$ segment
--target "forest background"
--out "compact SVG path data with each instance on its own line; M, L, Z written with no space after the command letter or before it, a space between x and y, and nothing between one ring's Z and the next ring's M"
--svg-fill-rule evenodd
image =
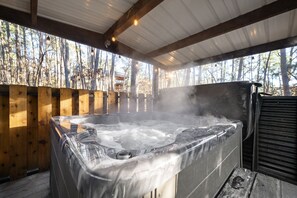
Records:
M4 21L0 20L0 84L17 84L31 86L46 86L58 88L64 87L78 89L124 91L130 91L131 87L131 81L136 81L136 92L141 93L148 94L152 93L152 83L154 70L152 65L134 60L108 52L51 35ZM171 87L238 81L252 81L261 83L263 85L260 91L274 95L297 95L297 46L294 47L272 51L215 63L169 72L159 69L159 89ZM137 75L131 75L131 68L135 68L134 71ZM120 89L116 86L118 84L122 85Z

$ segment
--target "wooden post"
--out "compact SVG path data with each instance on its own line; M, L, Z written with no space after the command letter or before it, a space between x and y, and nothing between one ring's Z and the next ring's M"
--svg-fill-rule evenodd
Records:
M0 92L1 90L0 97L0 177L8 177L9 175L10 164L9 157L9 149L10 151L9 144L9 134L10 136L9 129L9 87L7 86L2 86Z
M27 168L28 170L32 170L38 168L38 139L37 141L38 133L38 98L37 94L38 92L37 88L28 88L27 105L27 121L28 125L27 130L27 143L28 141L27 148Z
M123 92L120 92L120 113L127 113L128 111L128 97L127 93Z
M50 131L49 124L50 119L52 116L52 102L51 104L52 95L51 88L45 87L38 87L38 144L38 166L41 171L47 170L49 169L50 161L50 139L49 135Z
M60 91L60 115L63 116L68 116L72 115L72 90L70 89L65 88L61 88Z
M103 114L103 92L101 91L94 91L94 114Z
M79 115L85 115L89 114L89 91L87 90L79 90Z
M145 99L144 94L138 94L138 112L144 112L145 108L145 104L144 101Z
M117 113L118 111L118 104L117 106L118 100L118 93L116 92L111 92L113 91L109 92L108 93L108 111L109 115L111 113Z
M27 165L27 86L21 86L11 85L9 88L9 127L10 149L10 165L11 163L10 171L10 175L12 179L20 178L26 175Z

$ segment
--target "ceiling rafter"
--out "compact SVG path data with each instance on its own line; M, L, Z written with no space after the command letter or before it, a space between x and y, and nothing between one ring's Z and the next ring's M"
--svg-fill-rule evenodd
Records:
M38 22L39 23L33 24L31 13L28 13L10 8L0 5L0 19L17 24L40 31L57 36L78 42L87 45L100 49L121 55L141 61L149 63L161 68L165 68L166 66L152 59L147 57L143 54L119 42L113 43L106 49L105 43L105 39L104 35L99 33L88 30L67 24L56 21L35 15Z
M167 66L166 70L177 70L182 69L199 66L212 63L223 61L236 58L247 56L260 53L271 51L294 46L297 45L297 36L293 36L295 37L291 37L267 43L262 44L255 46L226 53L206 58L199 59L188 63L181 64L179 65Z
M105 39L109 39L113 36L117 37L118 36L127 29L131 26L132 26L135 19L138 20L141 18L157 6L165 0L139 0L117 21L104 33Z
M36 25L37 23L37 14L38 4L38 0L31 0L30 3L31 19L31 21L32 25Z
M183 39L179 40L175 42L152 51L146 54L149 57L155 57L177 50L212 38L243 27L269 18L286 12L297 8L297 0L279 0L274 2L237 17L225 22L219 24L210 28L192 35Z

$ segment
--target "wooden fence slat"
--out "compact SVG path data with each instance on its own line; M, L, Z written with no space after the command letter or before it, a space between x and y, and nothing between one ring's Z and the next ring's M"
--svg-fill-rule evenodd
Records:
M129 112L132 112L130 113L135 112L136 112L137 106L137 100L136 96L133 96L133 94L129 93Z
M94 114L103 114L103 92L101 91L94 91Z
M8 145L9 139L9 101L8 90L8 86L5 86L5 93L7 90L7 95L3 95L5 94L0 95L0 177L8 177L9 175L10 164L9 157L9 143Z
M79 111L79 115L85 115L89 114L89 91L87 90L79 90L79 107L78 105Z
M89 91L89 114L94 114L94 91Z
M123 92L120 92L120 113L127 113L128 111L128 97L127 93Z
M117 113L118 111L118 104L117 106L118 98L118 93L116 92L108 92L108 111L109 115L111 113Z
M28 170L32 170L38 168L38 142L37 138L38 134L38 103L37 88L28 88L27 105L27 125L28 123L27 131L27 143L28 141L27 148L27 168ZM34 94L29 94L29 91L33 93Z
M107 107L108 109L108 103L107 99L108 101L108 96L107 92L104 91L103 94L103 114L106 114L108 111Z
M52 87L52 116L56 116L60 115L60 93L59 89L55 88L53 89Z
M9 89L9 131L10 137L9 135L10 141L10 165L11 163L10 171L10 175L12 179L20 178L26 175L27 165L27 86L10 86Z
M61 88L60 91L60 115L63 116L68 116L72 115L72 91L71 89Z
M79 115L79 97L78 90L73 90L72 95L72 115Z
M145 98L144 94L138 94L138 112L144 112L145 108L145 102L144 104Z
M51 88L45 87L38 87L38 144L38 164L39 168L41 171L50 169L49 168L50 160L50 142L49 144L50 139L49 135L50 131L49 125L49 121L52 116L52 105L51 101L52 97Z

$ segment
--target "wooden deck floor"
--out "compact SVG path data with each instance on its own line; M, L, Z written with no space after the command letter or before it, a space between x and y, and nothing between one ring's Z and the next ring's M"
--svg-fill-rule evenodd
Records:
M221 192L218 197L227 197L262 198L292 198L297 197L297 186L279 180L262 174L258 173L235 171L236 174L233 174L229 179L224 188ZM44 172L29 176L24 178L16 181L5 183L0 185L0 198L21 198L25 197L36 198L50 198L49 172ZM230 194L230 190L226 189L226 185L228 187L235 184L233 184L234 177L240 176L246 179L247 182L243 182L245 186L238 187L236 193ZM222 191L226 190L226 192Z
M8 182L0 185L0 198L31 198L50 198L49 173L49 171L41 173L40 173L29 176L12 182Z

